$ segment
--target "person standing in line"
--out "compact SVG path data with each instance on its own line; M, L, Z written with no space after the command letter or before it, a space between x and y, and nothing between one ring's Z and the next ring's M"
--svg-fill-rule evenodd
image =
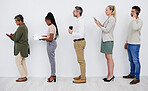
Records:
M29 53L30 55L30 51L28 41L28 30L26 25L25 25L23 16L19 14L20 15L15 16L14 20L15 19L16 26L17 25L19 26L14 34L10 33L12 34L6 34L13 42L14 40L14 54L16 57L16 64L20 73L21 77L22 78L19 78L15 81L18 82L22 82L27 81L27 78L28 74L26 65L25 60L26 56L27 58Z
M48 37L46 38L41 39L39 40L43 40L47 41L47 51L50 63L51 69L51 76L49 77L47 82L54 82L52 81L56 82L56 73L55 75L56 71L55 58L55 49L57 48L57 44L56 40L59 34L58 31L57 25L54 17L52 13L50 11L45 18L45 20L46 24L50 27L49 28L47 32L47 35L43 35L42 37Z
M141 10L139 6L133 6L131 12L131 17L133 17L133 20L130 22L128 30L128 36L124 47L126 48L124 49L127 49L129 59L130 63L130 74L126 76L123 76L123 78L134 79L129 83L132 84L136 84L140 82L140 67L141 69L139 58L140 42L141 29L143 25L143 21L139 18L139 14Z
M73 78L74 79L73 83L86 83L86 66L84 56L84 50L86 45L85 36L84 21L82 17L83 10L80 6L76 6L73 12L73 16L76 17L76 25L74 29L72 28L71 27L68 31L70 35L71 34L74 38L74 46L77 56L77 60L80 66L81 74L80 76Z
M104 53L107 60L108 72L108 73L107 77L103 79L105 82L109 82L113 80L114 80L115 76L113 74L114 68L114 64L112 56L113 52L112 54L114 42L114 37L113 32L115 27L116 19L116 10L114 5L110 5L106 7L106 11L105 12L108 17L106 21L105 21L103 25L95 18L94 19L95 22L100 29L101 27L102 33L102 37L101 48L101 52Z

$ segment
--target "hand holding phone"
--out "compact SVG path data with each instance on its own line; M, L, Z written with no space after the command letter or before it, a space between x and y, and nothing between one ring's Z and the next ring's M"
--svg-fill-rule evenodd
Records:
M69 26L69 29L72 30L73 30L73 26Z

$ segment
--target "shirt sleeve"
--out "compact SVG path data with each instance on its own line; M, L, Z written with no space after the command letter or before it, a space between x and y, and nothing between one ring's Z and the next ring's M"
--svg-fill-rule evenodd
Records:
M54 34L55 34L56 28L52 26L52 27L49 28L48 32L49 32L47 36L49 38L51 33Z
M135 17L132 23L132 29L136 31L137 30L141 29L143 25L143 21L142 20L138 21L137 22Z
M111 19L110 19L108 23L106 29L105 27L101 27L101 30L104 32L109 32L111 29L115 24L115 20Z
M11 41L12 40L16 42L18 42L20 39L23 33L24 29L23 27L18 27L18 28L13 37L11 37Z
M79 22L78 32L74 32L72 33L73 37L81 38L84 37L85 32L84 29L84 24L81 20L81 22Z

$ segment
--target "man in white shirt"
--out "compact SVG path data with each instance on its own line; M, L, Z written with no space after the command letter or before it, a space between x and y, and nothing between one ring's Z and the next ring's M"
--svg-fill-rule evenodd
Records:
M123 78L130 78L134 79L129 83L132 84L136 84L140 82L140 68L139 55L140 45L140 41L141 29L143 25L143 22L138 16L141 10L140 9L138 6L133 6L132 8L131 15L133 18L134 19L130 22L128 30L129 30L128 33L129 31L125 46L125 50L126 48L128 53L130 64L130 74L126 76L123 76Z
M70 33L74 38L74 46L77 56L78 63L80 64L81 74L79 77L72 78L76 81L73 81L73 83L86 83L86 66L84 56L84 50L86 45L85 38L84 39L85 35L84 22L82 16L83 9L81 7L77 6L76 6L73 12L74 17L78 18L76 20L76 25L74 29L75 30L71 29L67 30L69 31L69 35Z

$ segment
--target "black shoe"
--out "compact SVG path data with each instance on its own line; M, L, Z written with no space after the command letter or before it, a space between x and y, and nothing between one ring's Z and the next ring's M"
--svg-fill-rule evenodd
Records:
M49 77L47 82L54 82L52 81L56 82L56 76L50 76L50 79ZM52 80L51 81L51 79L52 79Z
M129 74L130 75L124 76L123 77L123 78L130 79L132 79L136 77L134 76L133 76Z
M131 86L132 84L136 84L140 82L140 80L136 79L135 79L130 82Z
M114 81L115 76L114 76L109 80L106 79L103 81L107 82Z
M102 80L107 80L107 78L103 78Z

